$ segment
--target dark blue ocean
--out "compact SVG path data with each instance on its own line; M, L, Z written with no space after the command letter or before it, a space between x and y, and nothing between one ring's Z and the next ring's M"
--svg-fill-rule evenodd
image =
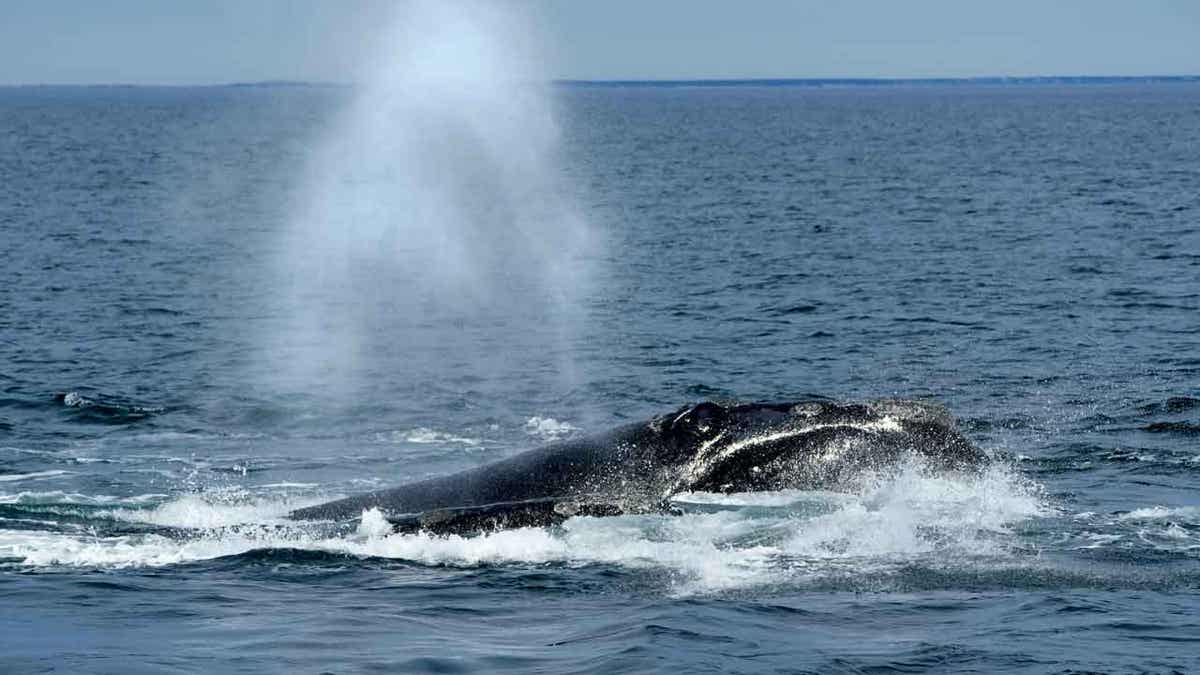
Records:
M378 249L331 277L305 266L331 242L295 225L322 191L312 168L356 92L342 87L0 88L0 672L192 672L1197 672L1200 660L1200 83L1111 82L876 86L560 87L555 94L560 189L594 237L554 270L587 269L569 295L552 297L527 262L559 259L555 242L535 257L538 239L459 230L436 249L489 270L485 285L528 283L534 291L444 308L451 286L421 290ZM968 479L905 469L849 494L802 492L684 496L681 515L574 518L559 526L464 537L358 532L333 536L283 518L294 507L483 464L546 442L608 428L701 400L783 400L814 394L849 400L898 397L938 400L956 415L963 433L998 459L993 470ZM488 167L466 151L447 166L474 198L464 222L529 206L520 158ZM369 181L376 198L321 203L348 223L406 214L404 203L425 194L383 169Z

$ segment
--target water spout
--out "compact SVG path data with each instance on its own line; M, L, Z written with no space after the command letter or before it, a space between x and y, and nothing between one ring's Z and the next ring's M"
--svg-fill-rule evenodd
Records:
M373 378L431 383L497 381L510 377L557 388L575 378L571 342L580 329L579 297L589 277L583 260L595 241L563 177L556 110L530 18L514 3L420 1L399 6L390 29L355 90L355 100L312 159L278 270L286 281L289 322L273 340L281 363L276 373L295 386L344 395L354 393Z

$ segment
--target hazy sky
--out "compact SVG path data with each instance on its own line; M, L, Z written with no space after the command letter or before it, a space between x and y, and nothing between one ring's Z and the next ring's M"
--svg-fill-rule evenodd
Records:
M548 76L561 78L638 79L771 77L920 77L927 76L1200 74L1200 2L1193 0L830 0L512 0L533 14L546 44ZM275 79L349 81L365 48L384 35L393 3L381 0L0 0L0 83L210 83Z

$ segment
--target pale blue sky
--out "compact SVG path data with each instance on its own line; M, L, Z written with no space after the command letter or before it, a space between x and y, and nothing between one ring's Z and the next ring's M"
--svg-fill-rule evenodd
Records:
M777 77L910 77L1012 75L1143 75L1200 74L1200 3L1195 0L956 0L753 0L718 2L699 0L515 0L531 10L544 33L550 77L592 79L667 79ZM276 79L349 81L364 46L379 38L390 4L385 0L0 0L0 83L212 83Z

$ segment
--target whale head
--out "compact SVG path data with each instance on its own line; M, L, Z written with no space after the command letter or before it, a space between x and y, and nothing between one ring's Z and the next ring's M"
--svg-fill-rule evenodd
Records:
M905 400L885 400L845 405L825 398L781 403L726 405L707 401L678 410L653 421L663 438L661 460L674 466L676 477L668 490L673 493L692 491L732 492L840 485L871 472L898 466L904 458L914 456L945 471L973 469L986 462L988 457L957 431L951 414L936 404Z

